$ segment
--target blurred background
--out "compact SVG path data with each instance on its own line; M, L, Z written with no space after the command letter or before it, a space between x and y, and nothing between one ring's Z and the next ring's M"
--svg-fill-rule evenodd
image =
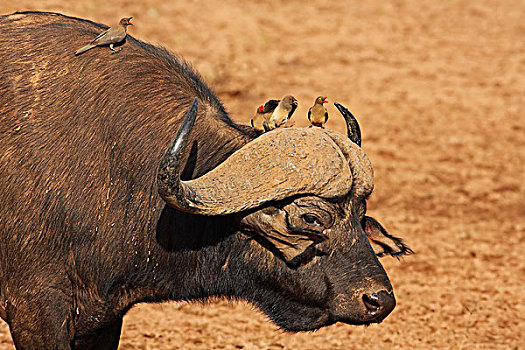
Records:
M124 16L135 17L128 33L137 39L160 45L192 62L225 105L234 121L247 124L258 106L267 100L291 93L300 101L292 120L299 126L309 125L305 115L317 95L328 96L330 117L327 127L345 133L344 121L332 104L335 100L349 107L359 119L363 135L363 146L375 168L375 190L369 202L369 214L382 222L391 233L402 237L416 253L401 260L382 258L395 290L398 306L382 324L362 328L339 324L312 333L290 334L282 332L259 311L246 304L214 301L207 305L174 302L155 305L137 305L126 317L119 349L525 349L525 183L525 3L521 0L378 1L275 1L210 0L194 1L95 0L81 1L53 0L3 0L0 4L0 15L20 10L54 11L114 26ZM0 323L0 349L14 349L6 323Z

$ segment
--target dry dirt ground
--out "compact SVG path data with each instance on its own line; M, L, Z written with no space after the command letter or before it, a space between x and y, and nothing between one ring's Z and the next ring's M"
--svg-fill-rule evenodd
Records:
M208 305L177 303L135 306L126 317L120 349L525 349L525 340L525 114L525 4L524 0L374 1L279 1L205 0L201 1L119 0L109 1L25 0L4 0L0 5L0 14L23 9L52 10L112 25L125 14L136 17L129 33L137 38L162 45L192 61L231 112L232 119L246 124L260 102L292 92L301 103L294 117L297 125L307 125L306 110L320 93L348 105L359 118L363 132L363 146L375 166L376 189L370 201L369 212L382 221L391 232L402 236L417 254L399 260L383 258L399 303L393 313L380 325L360 327L338 324L312 333L290 334L282 332L257 310L244 303L212 302ZM343 120L330 105L328 127L344 132ZM13 349L7 325L0 324L0 349Z

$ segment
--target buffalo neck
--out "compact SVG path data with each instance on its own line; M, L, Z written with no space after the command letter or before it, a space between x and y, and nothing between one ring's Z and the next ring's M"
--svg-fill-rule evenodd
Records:
M159 197L155 184L155 163L151 161L149 174L141 174L148 179L134 179L134 172L128 172L116 182L130 190L130 183L150 183L148 187L136 192L136 196L128 197L130 201L122 203L124 212L146 211L144 218L147 222L135 223L139 227L114 233L122 237L117 244L122 246L130 252L129 260L120 262L122 276L111 279L112 284L106 284L106 295L121 307L116 308L124 311L136 302L149 301L202 299L212 295L233 295L233 286L229 285L226 268L233 255L239 255L249 239L237 231L238 221L236 215L220 216L202 216L185 213L170 207ZM230 155L252 139L251 133L245 131L240 127L219 118L203 118L197 120L185 151L188 155L182 177L186 179L196 178L216 167Z

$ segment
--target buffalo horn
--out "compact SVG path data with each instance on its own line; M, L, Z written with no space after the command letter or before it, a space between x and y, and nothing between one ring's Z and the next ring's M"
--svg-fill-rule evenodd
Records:
M161 160L158 170L157 179L159 195L168 203L176 203L177 208L187 212L194 212L194 204L188 199L192 197L191 188L187 188L184 183L180 178L181 172L183 168L184 150L188 139L196 118L198 109L198 98L195 97L192 104L175 137L167 149Z
M348 195L352 189L355 179L358 184L364 181L365 187L373 186L372 171L367 158L362 149L340 134L318 128L292 128L278 129L264 134L248 143L238 150L216 167L200 177L184 182L180 178L186 143L197 113L197 101L195 100L177 134L161 160L158 172L158 186L160 195L171 206L190 213L206 215L222 215L234 213L257 207L269 202L277 201L297 195L311 195L329 199L342 197ZM354 179L353 173L363 178ZM357 171L351 169L357 165Z
M347 108L340 104L336 102L334 102L335 107L340 111L346 122L347 128L347 134L351 141L361 147L361 134L360 127L356 118Z

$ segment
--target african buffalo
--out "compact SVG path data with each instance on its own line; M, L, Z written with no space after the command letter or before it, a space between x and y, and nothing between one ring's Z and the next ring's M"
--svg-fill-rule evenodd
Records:
M120 54L97 48L76 57L73 52L107 27L85 20L52 13L26 12L0 16L0 316L8 323L17 349L117 349L124 315L135 303L202 299L212 296L242 298L260 307L278 326L290 331L312 330L338 322L366 324L382 321L396 305L391 284L375 253L403 254L410 251L399 239L388 235L374 219L365 215L366 201L373 189L373 173L369 159L355 141L337 132L312 128L280 129L258 136L251 128L232 122L218 99L185 60L128 36Z

